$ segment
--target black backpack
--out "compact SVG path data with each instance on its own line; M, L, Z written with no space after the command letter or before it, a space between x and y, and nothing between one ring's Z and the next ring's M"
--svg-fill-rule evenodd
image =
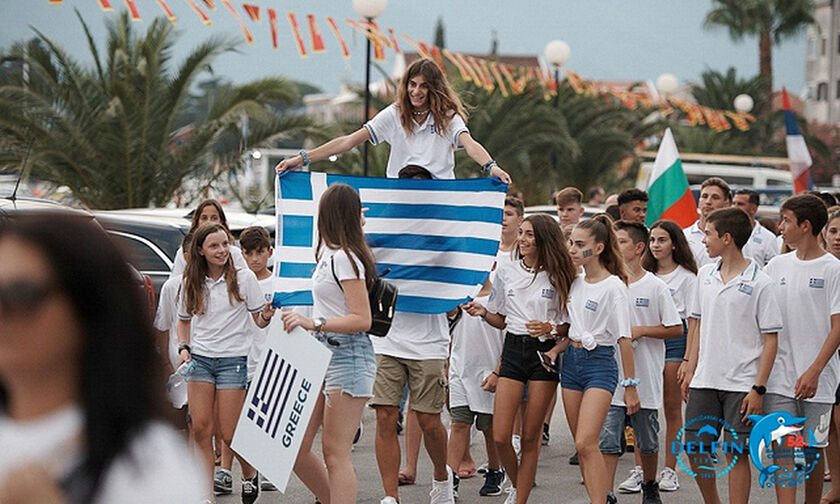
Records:
M390 272L390 268L388 268L381 274L377 275L372 286L369 291L369 299L372 321L371 327L367 332L370 334L381 337L386 336L391 326L398 294L398 287L382 278ZM331 257L331 271L336 282L343 292L343 288L335 272L334 257Z

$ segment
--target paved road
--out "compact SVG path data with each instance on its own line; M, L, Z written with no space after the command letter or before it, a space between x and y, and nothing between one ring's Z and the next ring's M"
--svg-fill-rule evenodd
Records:
M571 438L559 400L552 422L550 444L542 448L536 480L538 485L533 489L529 502L538 503L588 504L588 500L583 485L579 484L580 477L578 468L566 463L573 450ZM375 416L372 409L366 408L363 418L364 434L354 451L354 461L359 481L358 503L378 504L382 496L381 482L375 460L374 447ZM432 467L425 450L421 448L416 485L400 487L400 498L402 503L428 503L428 493L431 487ZM300 504L311 504L315 499L293 475L285 495L278 492L263 492L257 502L263 504L277 503ZM459 504L503 504L506 494L496 497L479 497L478 492L483 483L483 477L477 475L469 480L462 480ZM662 493L663 503L702 504L695 482L678 468L682 488L674 493ZM772 489L757 489L757 478L754 471L750 503L775 503L775 496ZM633 466L633 454L625 454L619 461L617 482L622 481ZM485 460L483 439L480 434L471 445L472 455L479 464ZM218 497L218 504L231 504L240 502L238 495L239 486L237 477L234 486L237 495ZM619 503L641 503L641 494L619 495ZM718 481L724 502L728 501L725 481ZM799 500L804 499L803 488L800 492ZM664 416L660 413L660 421L664 422ZM401 445L405 437L400 436ZM320 446L320 441L316 440L316 446Z

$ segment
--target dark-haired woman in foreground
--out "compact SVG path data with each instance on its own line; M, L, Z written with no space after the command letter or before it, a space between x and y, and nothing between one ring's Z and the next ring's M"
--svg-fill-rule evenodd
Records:
M198 503L207 484L183 439L163 421L159 393L164 387L147 310L127 264L99 226L79 218L56 215L24 216L0 225L0 449L0 503Z

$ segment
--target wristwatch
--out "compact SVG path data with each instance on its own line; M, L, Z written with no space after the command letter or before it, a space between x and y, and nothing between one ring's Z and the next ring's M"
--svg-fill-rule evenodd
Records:
M765 386L757 385L753 385L752 388L759 396L763 396L766 392L766 388Z
M639 379L635 378L626 378L620 382L620 385L625 388L628 387L637 387L639 384Z
M327 320L323 317L318 317L320 318L314 319L314 331L320 334L324 333L323 328Z
M549 333L551 337L551 338L555 339L557 338L559 334L557 330L557 324L553 322L549 322L551 329Z

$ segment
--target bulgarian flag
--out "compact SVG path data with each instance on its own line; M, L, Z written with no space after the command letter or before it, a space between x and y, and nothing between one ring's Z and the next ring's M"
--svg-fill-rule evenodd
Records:
M666 130L656 156L648 184L647 191L649 195L647 214L645 223L648 227L658 220L665 219L675 221L681 228L686 228L696 221L698 217L697 208L686 177L682 167L678 151L670 127Z
M786 144L790 169L793 177L794 191L794 195L814 188L809 169L812 164L812 159L809 151L804 139L799 129L794 115L791 109L789 97L784 87L782 90L782 98L786 129Z

